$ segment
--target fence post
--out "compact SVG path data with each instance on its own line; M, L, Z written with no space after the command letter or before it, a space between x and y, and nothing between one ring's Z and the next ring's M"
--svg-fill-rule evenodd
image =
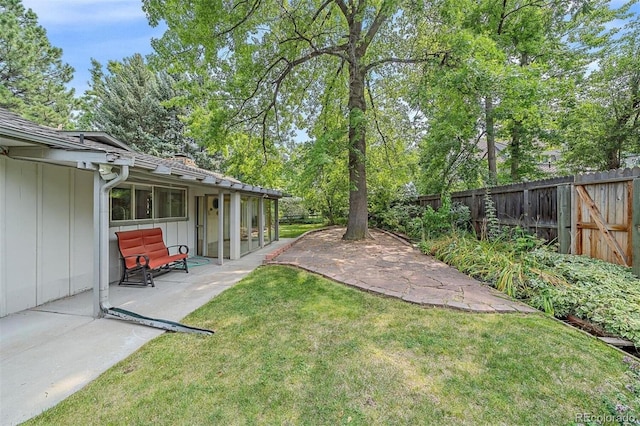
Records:
M530 207L529 192L526 183L523 189L523 212L524 226L528 232L532 232L531 228L532 228L531 224L530 215ZM537 237L537 231L536 234Z
M570 184L562 184L557 186L557 229L559 248L559 253L568 254L571 250L571 209L572 203L571 201L572 189Z
M636 276L640 277L640 178L635 178L633 181L632 220L632 265L633 271Z

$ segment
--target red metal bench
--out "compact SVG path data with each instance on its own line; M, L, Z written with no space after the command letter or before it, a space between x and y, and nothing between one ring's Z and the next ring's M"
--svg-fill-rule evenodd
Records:
M116 232L117 239L122 261L122 275L118 285L148 285L155 286L152 275L173 270L183 270L188 273L187 261L188 247L184 245L166 246L164 242L161 228L154 228L129 231ZM177 247L178 253L171 255L168 248ZM140 280L132 279L132 275L139 274L143 275Z

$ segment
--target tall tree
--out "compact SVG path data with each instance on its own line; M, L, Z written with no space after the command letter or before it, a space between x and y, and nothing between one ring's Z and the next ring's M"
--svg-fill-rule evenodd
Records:
M436 48L426 40L438 29L431 2L391 0L317 0L302 2L285 2L269 0L231 1L211 0L142 0L152 25L164 19L170 29L156 46L159 53L171 56L174 63L190 63L205 67L207 76L220 83L211 93L216 99L212 104L217 112L216 121L245 126L250 131L258 124L264 142L277 137L281 130L295 123L314 119L323 106L324 95L344 96L348 117L349 214L345 239L362 239L368 237L367 174L366 170L367 134L370 106L366 97L368 83L371 87L381 79L397 77L402 68L410 64L425 62L435 57ZM341 76L346 85L345 90L328 91L337 76Z
M558 102L581 76L588 59L587 50L598 45L608 36L601 25L620 15L621 11L613 11L608 8L608 2L601 0L580 0L568 2L563 0L538 1L534 0L454 0L446 2L443 17L451 27L459 29L446 38L451 47L451 66L438 71L438 78L434 78L432 70L427 77L430 94L422 102L425 113L433 121L425 145L427 153L436 155L437 162L431 157L426 164L450 170L457 169L473 170L473 158L468 155L471 147L483 138L486 142L489 183L496 183L499 177L496 150L496 140L506 143L508 172L501 179L512 181L538 177L540 173L536 166L539 152L543 150L554 131ZM446 112L455 102L459 105L454 112ZM466 134L458 142L454 138L462 133ZM455 130L442 132L448 127Z
M98 61L92 60L92 81L85 97L85 112L80 121L86 127L106 132L128 144L138 151L164 157L168 157L177 154L184 154L194 159L200 167L212 169L219 165L204 149L200 149L194 139L188 137L185 127L179 116L185 112L181 105L173 105L171 101L179 95L174 86L177 81L165 71L153 71L140 54L136 54L121 61L108 61L106 73Z
M0 0L0 107L8 109L38 123L54 127L68 125L77 102L74 97L74 90L64 86L72 80L74 69L70 66L62 62L62 49L51 46L44 28L38 25L37 15L30 9L26 10L20 0Z
M482 173L480 143L485 138L491 154L491 141L495 140L490 118L494 115L486 110L493 107L493 102L488 95L495 83L493 77L495 70L503 62L503 55L490 39L478 35L468 29L462 28L454 21L451 26L458 29L446 35L451 47L451 59L447 67L429 67L425 69L423 77L418 83L413 102L428 124L420 145L420 165L422 169L418 183L418 189L424 193L440 193L481 186L486 173ZM497 175L495 157L492 162L489 158L490 182L495 182Z
M636 17L626 27L622 35L613 41L609 47L601 50L597 55L597 64L571 100L563 119L565 142L564 161L572 171L599 170L608 170L624 167L624 156L640 154L640 17Z

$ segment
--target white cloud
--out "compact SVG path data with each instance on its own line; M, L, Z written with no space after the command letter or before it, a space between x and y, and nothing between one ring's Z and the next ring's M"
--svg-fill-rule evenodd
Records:
M24 6L33 10L38 16L38 22L43 26L64 25L82 26L93 25L105 25L115 23L122 23L127 21L146 20L140 0L27 0L23 0Z

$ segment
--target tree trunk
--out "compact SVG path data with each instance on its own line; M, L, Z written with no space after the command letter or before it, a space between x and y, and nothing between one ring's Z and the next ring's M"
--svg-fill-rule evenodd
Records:
M509 148L511 159L510 175L513 182L517 182L520 181L520 160L522 155L521 144L521 122L516 121L513 126L511 133L511 142Z
M326 202L326 210L325 215L329 222L329 225L335 225L335 218L333 205L331 197L327 195L325 200Z
M349 86L349 166L349 212L346 232L343 237L344 240L359 240L370 238L368 230L368 212L366 170L366 125L365 114L366 108L364 86L365 77L359 66L359 61L355 61L349 65L350 80Z
M489 184L494 186L497 182L497 168L496 159L495 136L494 123L492 95L487 95L485 98L485 111L486 131L487 151L487 155L489 174Z
M613 151L613 150L607 153L607 161L606 170L613 170L621 168L622 166L621 157L620 159L619 151Z

